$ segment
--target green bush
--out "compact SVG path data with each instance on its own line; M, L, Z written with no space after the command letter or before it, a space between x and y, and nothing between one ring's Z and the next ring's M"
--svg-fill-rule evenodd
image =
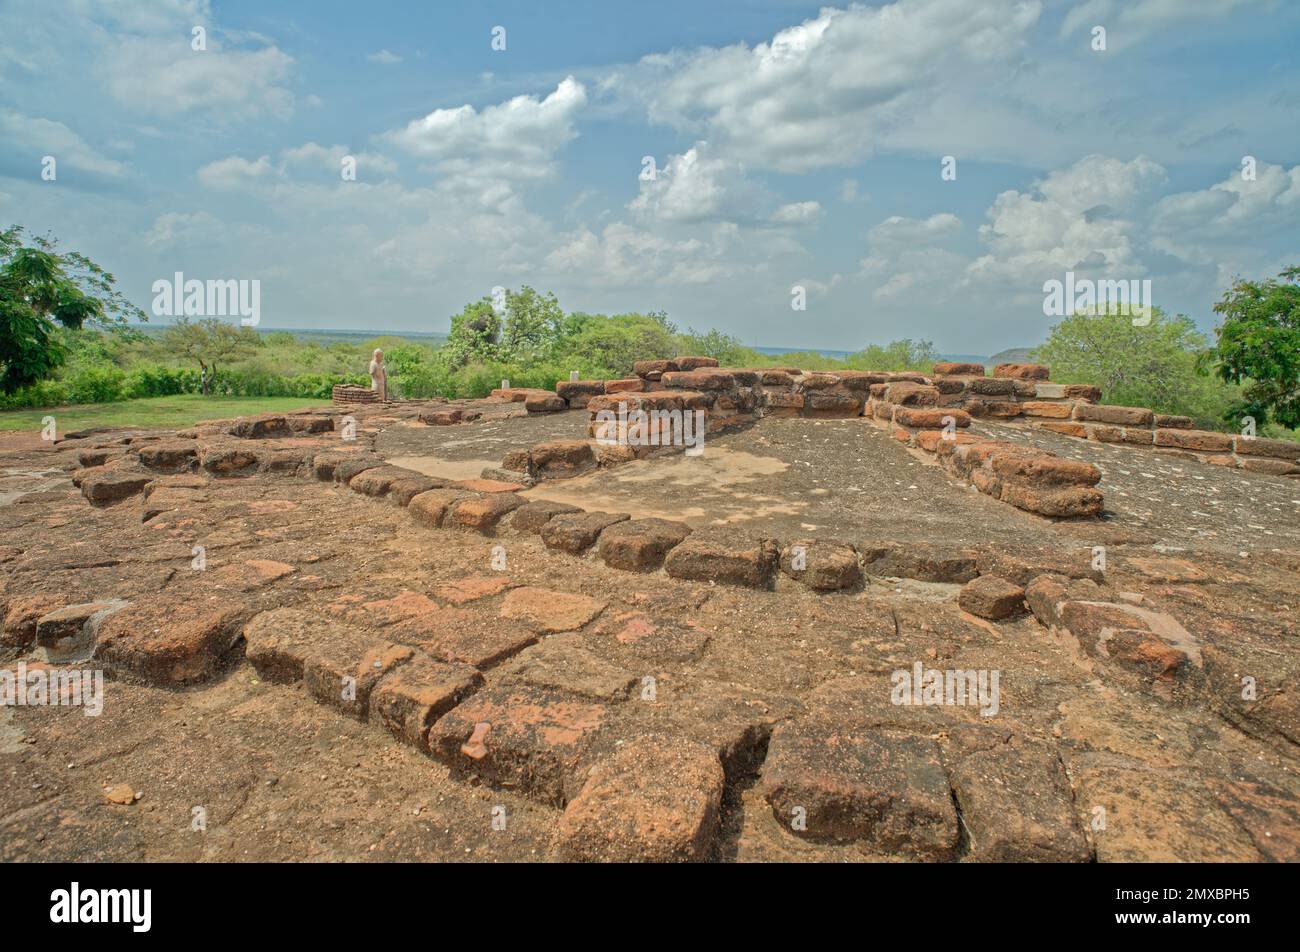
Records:
M66 388L70 402L77 404L113 402L125 398L126 373L114 365L84 364L70 368L60 381Z

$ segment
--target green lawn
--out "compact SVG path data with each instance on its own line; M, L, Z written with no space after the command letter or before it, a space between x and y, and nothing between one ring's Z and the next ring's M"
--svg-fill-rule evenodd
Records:
M131 427L183 428L203 419L221 419L267 412L294 410L309 407L330 405L328 398L258 397L205 397L198 395L178 395L166 397L145 398L104 404L73 405L49 409L0 411L0 430L40 430L44 416L54 416L58 435L94 427L116 426Z

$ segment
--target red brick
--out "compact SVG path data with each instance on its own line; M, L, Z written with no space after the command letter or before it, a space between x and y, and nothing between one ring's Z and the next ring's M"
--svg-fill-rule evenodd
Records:
M608 759L595 763L580 793L568 804L560 825L560 842L567 859L583 861L624 862L667 862L708 860L717 835L725 778L717 753L707 746L681 738L647 736L634 739Z
M1209 431L1170 429L1157 429L1155 433L1154 441L1157 446L1172 447L1203 452L1230 453L1233 449L1233 439L1231 435Z

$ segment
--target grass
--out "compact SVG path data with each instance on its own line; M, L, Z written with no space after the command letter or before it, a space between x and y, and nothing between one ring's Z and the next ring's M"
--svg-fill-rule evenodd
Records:
M204 397L200 395L179 395L166 397L144 398L104 404L74 405L48 409L0 411L0 430L39 430L45 417L54 416L59 434L97 427L184 428L204 419L221 419L267 412L275 412L330 405L327 398L263 397Z

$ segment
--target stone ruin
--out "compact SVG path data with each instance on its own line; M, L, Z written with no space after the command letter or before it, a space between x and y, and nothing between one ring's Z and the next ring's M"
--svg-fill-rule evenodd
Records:
M335 388L334 408L202 423L184 430L70 433L51 446L9 449L0 516L0 655L35 672L94 666L109 677L102 729L72 732L60 707L15 707L14 728L31 742L4 756L51 795L23 805L30 784L10 784L0 838L5 858L363 858L641 860L899 859L933 861L1300 860L1300 668L1293 615L1300 602L1300 444L1197 431L1190 420L1104 404L1096 387L1053 383L1041 365L940 364L926 374L721 368L707 357L638 362L634 378L495 390L487 400L378 402L365 388ZM708 510L718 500L689 479L716 454L769 454L760 512ZM631 432L619 412L702 412L704 460L678 460L685 447ZM872 475L867 486L816 484L838 454L855 454ZM192 803L214 803L206 840L187 831ZM853 527L894 526L886 539ZM304 742L326 730L336 747ZM96 763L88 777L62 765Z

